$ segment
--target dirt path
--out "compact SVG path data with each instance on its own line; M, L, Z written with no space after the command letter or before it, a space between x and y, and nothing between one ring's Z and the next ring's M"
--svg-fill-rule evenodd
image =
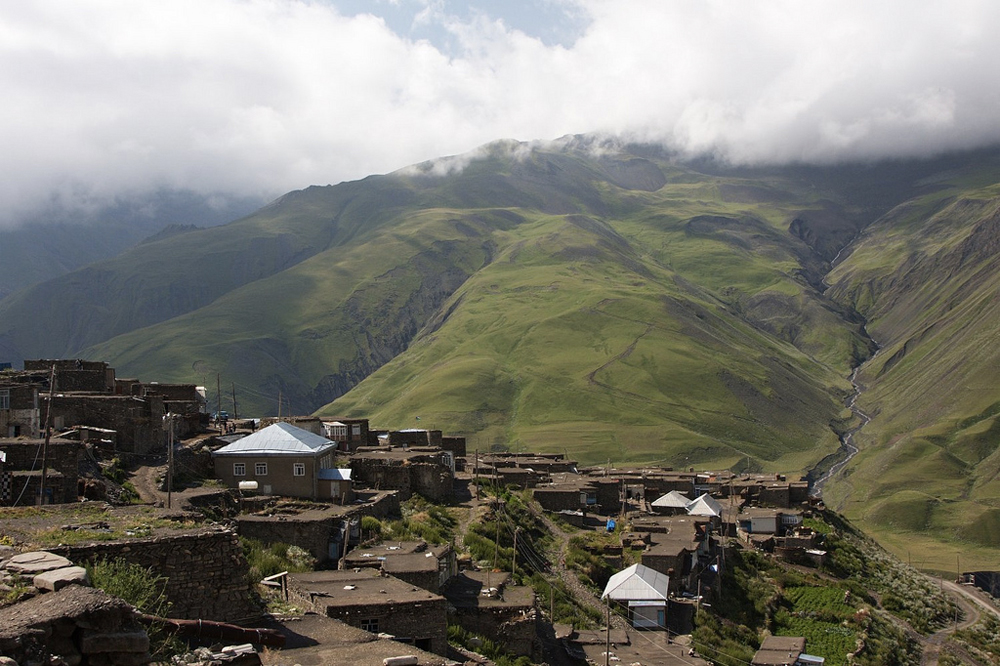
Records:
M580 604L593 610L602 616L606 616L606 604L591 590L581 583L575 572L566 567L565 558L571 535L566 532L542 512L530 507L532 512L546 527L556 539L559 545L558 557L554 561L550 562L553 572L558 575ZM614 629L628 629L627 622L617 614L611 614L611 624Z
M942 581L942 587L962 610L963 616L962 620L933 634L922 641L924 649L921 666L936 666L939 660L942 647L955 631L968 628L979 621L983 613L992 613L1000 618L1000 609L980 597L975 591L951 581Z
M455 545L457 550L464 551L464 536L470 524L478 517L480 503L476 497L471 474L460 473L455 476L453 488L458 507L458 522L455 527Z

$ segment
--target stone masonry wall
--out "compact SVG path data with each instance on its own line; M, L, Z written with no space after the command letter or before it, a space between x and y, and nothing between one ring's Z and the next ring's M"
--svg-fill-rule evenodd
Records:
M249 569L236 533L229 530L213 530L165 536L125 542L104 543L49 549L77 563L99 559L122 559L151 569L168 579L166 593L171 605L170 617L183 619L201 619L232 622L259 615L260 611L252 600L251 588L248 578Z

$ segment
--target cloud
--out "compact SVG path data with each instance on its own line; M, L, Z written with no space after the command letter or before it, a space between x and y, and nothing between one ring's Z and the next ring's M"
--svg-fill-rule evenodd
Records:
M384 20L371 14L342 15L334 2L287 0L129 0L76 0L71 3L5 3L0 6L0 79L5 101L0 107L0 217L11 218L44 202L86 200L161 187L188 188L203 192L268 193L356 178L471 149L499 138L551 139L571 133L604 132L660 142L689 153L711 152L736 162L829 161L919 155L1000 141L1000 80L991 72L1000 57L1000 5L988 0L912 2L743 0L546 0L546 9L560 8L584 26L574 39L551 44L480 10L457 12L442 0L414 3L420 21L433 21L452 40L449 47L395 33Z

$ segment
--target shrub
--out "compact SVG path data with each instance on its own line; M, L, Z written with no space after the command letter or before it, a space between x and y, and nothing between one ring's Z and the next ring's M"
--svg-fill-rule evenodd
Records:
M165 593L167 578L159 575L151 568L145 568L137 564L130 563L122 559L100 560L86 566L92 585L135 606L141 612L152 615L165 616L169 611L170 606Z
M279 542L267 544L253 538L241 538L243 548L249 567L249 574L251 582L256 583L267 577L284 571L295 572L311 571L315 568L316 560L304 549Z

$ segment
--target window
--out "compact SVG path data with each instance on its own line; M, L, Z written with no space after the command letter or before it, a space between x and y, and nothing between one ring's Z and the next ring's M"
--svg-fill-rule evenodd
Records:
M352 425L352 436L355 437L359 437L361 433L361 428L359 424L356 424Z
M255 476L266 476L268 472L267 467L267 462L256 462L255 465Z
M246 468L245 463L233 463L233 475L239 477L246 476Z
M360 629L373 633L379 633L379 622L377 618L368 618L366 619L362 619L360 623Z
M4 389L0 391L0 409L10 409L10 389Z
M293 476L300 477L305 476L305 463L293 463Z

